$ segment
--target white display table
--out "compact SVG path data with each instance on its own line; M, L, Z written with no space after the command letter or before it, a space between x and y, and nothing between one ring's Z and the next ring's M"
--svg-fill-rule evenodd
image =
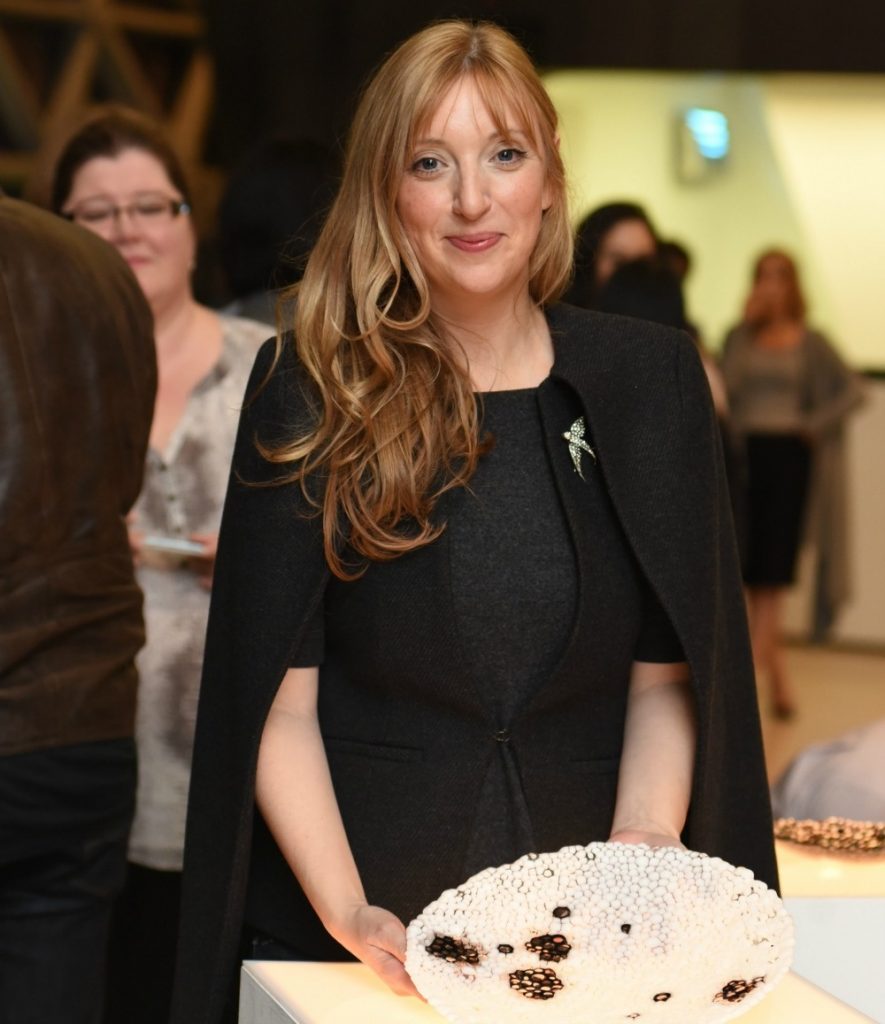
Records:
M738 1019L745 1024L885 1024L885 857L833 857L783 842L776 843L783 895L798 928L794 970L768 998ZM417 999L395 997L364 965L250 961L243 965L239 1024L441 1024L443 1018Z
M362 964L325 964L259 961L248 961L243 965L239 1024L443 1024L443 1018L417 999L396 997ZM764 1001L739 1018L741 1024L869 1024L869 1019L791 973ZM507 1024L501 1021L489 1024Z
M885 854L872 854L845 856L832 855L779 840L776 847L782 894L785 898L885 898Z
M777 852L783 897L796 926L796 946L793 971L878 1022L885 1021L885 855L834 856L785 842L777 842Z

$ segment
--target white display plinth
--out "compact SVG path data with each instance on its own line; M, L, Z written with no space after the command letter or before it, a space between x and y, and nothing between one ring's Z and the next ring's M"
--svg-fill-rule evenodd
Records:
M246 961L242 970L239 1024L443 1024L443 1018L417 999L396 996L365 966L353 963L341 964L256 961ZM739 1018L740 1024L869 1024L870 1019L846 1006L797 976L790 974L764 1001ZM500 1020L489 1024L507 1024Z
M837 855L779 840L777 850L782 892L787 908L793 917L796 929L796 946L793 970L877 1022L885 1021L885 918L885 855Z
M775 843L783 898L885 898L885 854L836 855L780 840Z
M885 1024L885 1005L880 1005L885 977L882 936L885 932L885 857L854 857L832 856L784 842L776 843L783 895L798 927L795 968L769 997L738 1019L743 1024ZM239 1024L442 1024L442 1017L417 999L395 997L364 965L255 961L243 964Z
M795 923L796 941L793 970L850 1006L867 1014L874 1021L885 1023L885 898L864 899L820 898L805 899L794 898L784 901Z

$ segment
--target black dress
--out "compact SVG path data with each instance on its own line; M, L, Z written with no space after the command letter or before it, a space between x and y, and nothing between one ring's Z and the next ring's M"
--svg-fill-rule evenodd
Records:
M495 743L470 798L476 807L459 874L445 881L453 886L483 868L512 861L526 852L550 848L550 838L534 828L524 788L523 773L507 736L522 708L554 673L576 621L578 577L573 546L546 452L536 388L483 394L483 429L494 437L493 449L482 458L469 487L448 501L447 531L433 544L412 556L431 562L446 561L450 587L431 588L432 615L453 625L458 669L472 674L501 742ZM613 730L623 731L623 708L632 661L682 661L682 650L666 616L642 576L617 524L601 476L585 453L583 467L591 508L587 526L597 538L596 589L609 599L597 601L590 624L603 640L594 647L594 660L585 665L588 697L598 679L607 679L620 688L622 700L612 707ZM387 673L391 660L384 653L407 642L403 634L416 624L406 611L412 597L397 584L402 559L373 565L361 579L351 582L332 581L294 664L305 666L321 663L319 716L339 673L360 674L368 686ZM285 931L277 907L254 908L249 916L251 928L303 956L321 956L323 951L305 947L303 935ZM423 867L404 858L390 870L420 873ZM422 908L418 905L388 908L407 918ZM590 841L590 832L575 828L573 841ZM347 831L355 851L367 839ZM436 578L441 570L429 567L420 579ZM586 827L605 831L610 823L586 823ZM372 636L354 623L373 622ZM335 746L354 742L341 736L332 738ZM411 669L418 675L428 667L416 662ZM425 888L416 877L414 892ZM427 827L434 828L431 807Z

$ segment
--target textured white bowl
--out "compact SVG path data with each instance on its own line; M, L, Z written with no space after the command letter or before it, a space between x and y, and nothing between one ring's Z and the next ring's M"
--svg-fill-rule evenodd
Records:
M554 853L530 854L511 864L484 870L432 902L408 927L406 968L427 1002L454 1024L704 1024L731 1020L759 1001L788 972L794 943L792 923L778 896L748 870L696 852L617 843L593 843L585 847L571 846Z

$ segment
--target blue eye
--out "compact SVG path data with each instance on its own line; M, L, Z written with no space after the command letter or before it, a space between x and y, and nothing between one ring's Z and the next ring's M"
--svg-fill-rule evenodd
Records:
M412 170L418 173L432 173L439 169L440 161L435 157L429 156L418 159L412 166Z
M526 156L526 151L513 147L508 147L501 150L496 154L496 158L499 163L506 164L513 164L517 163Z

